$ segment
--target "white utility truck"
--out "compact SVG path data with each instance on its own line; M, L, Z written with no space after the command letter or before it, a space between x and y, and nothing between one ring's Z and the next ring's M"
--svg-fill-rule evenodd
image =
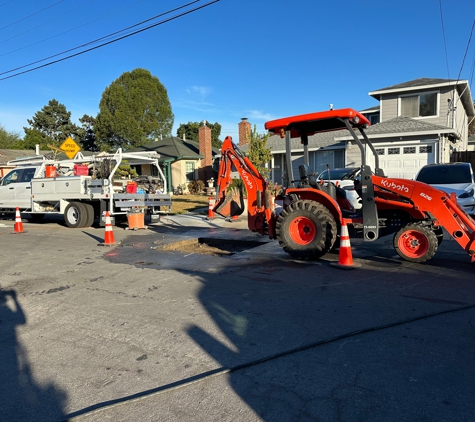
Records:
M12 213L18 208L23 212L30 214L33 220L40 220L47 214L62 214L68 227L75 228L91 226L97 217L104 226L104 215L108 210L113 225L117 219L126 218L129 212L140 212L151 215L151 219L158 219L163 207L171 207L171 198L167 191L166 179L158 163L159 155L155 152L133 152L126 153L119 149L114 154L100 153L86 157L79 153L71 160L61 160L49 159L44 156L31 157L11 161L7 164L17 166L0 180L0 213ZM143 172L154 176L142 176L132 179L124 179L116 177L126 165L126 168L141 166Z

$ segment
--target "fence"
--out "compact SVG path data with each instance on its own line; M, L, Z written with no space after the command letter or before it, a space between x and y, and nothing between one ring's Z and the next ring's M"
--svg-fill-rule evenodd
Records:
M473 169L474 168L475 170L475 151L456 151L458 152L453 152L451 156L450 162L467 162L471 163Z

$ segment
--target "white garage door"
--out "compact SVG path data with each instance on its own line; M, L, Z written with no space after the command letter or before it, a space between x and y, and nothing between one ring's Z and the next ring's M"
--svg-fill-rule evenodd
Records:
M413 179L421 167L427 164L435 163L436 143L435 142L429 142L409 144L378 144L375 148L378 153L380 166L387 177ZM368 158L373 156L372 152L367 148L368 151L367 156ZM368 160L374 170L374 160Z

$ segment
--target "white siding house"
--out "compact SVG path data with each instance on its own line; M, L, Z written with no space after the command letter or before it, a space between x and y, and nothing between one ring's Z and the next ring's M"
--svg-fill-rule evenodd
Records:
M378 152L381 167L387 176L392 177L413 178L419 168L428 163L440 163L449 162L453 151L464 151L468 149L468 124L475 114L474 106L468 81L462 80L420 78L373 91L368 94L379 101L379 105L361 111L373 124L367 130L367 134ZM310 135L308 146L309 150L310 168L317 173L329 166L333 168L342 167L352 167L361 165L361 155L359 149L346 130ZM268 144L273 154L271 178L274 182L281 183L284 168L285 140L276 135L269 137ZM294 175L298 175L298 166L303 163L303 147L298 139L292 139L292 165ZM367 164L374 166L374 159L368 147L366 153ZM353 106L348 104L341 108Z

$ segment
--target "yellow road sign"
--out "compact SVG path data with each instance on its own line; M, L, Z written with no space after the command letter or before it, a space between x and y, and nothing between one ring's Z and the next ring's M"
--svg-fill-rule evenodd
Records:
M61 144L60 149L65 152L65 153L69 159L73 159L77 153L81 150L80 146L70 137L69 137Z

